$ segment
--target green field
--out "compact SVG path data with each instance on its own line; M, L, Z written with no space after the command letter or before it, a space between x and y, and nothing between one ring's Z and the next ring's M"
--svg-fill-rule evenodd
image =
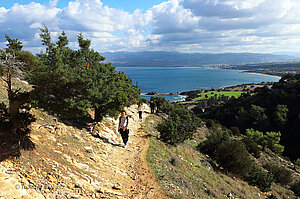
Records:
M242 93L246 93L246 91L209 91L207 92L203 91L197 95L199 95L200 96L192 100L195 101L205 99L207 99L213 96L217 95L217 97L221 95L227 96L230 97L235 97L235 98L239 97ZM207 94L207 98L205 97Z

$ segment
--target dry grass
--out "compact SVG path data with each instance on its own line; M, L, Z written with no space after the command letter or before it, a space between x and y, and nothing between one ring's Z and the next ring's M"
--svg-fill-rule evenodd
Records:
M211 159L205 155L199 152L194 148L200 140L189 140L184 143L174 146L167 145L157 138L158 134L152 124L160 120L155 114L147 119L145 128L151 136L150 139L150 146L147 159L151 168L165 191L171 198L225 198L230 192L234 198L265 198L271 193L263 193L258 189L231 175L223 173ZM293 194L286 188L276 186L273 189L272 193L280 198L285 198L285 196L292 196ZM196 135L197 139L203 136Z

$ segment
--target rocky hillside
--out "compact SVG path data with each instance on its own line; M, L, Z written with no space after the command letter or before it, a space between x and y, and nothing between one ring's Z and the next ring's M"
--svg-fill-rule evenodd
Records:
M262 192L257 188L227 173L223 173L212 159L196 150L196 145L207 138L209 131L203 124L195 134L194 138L176 146L171 146L164 143L159 139L159 133L156 129L157 124L167 115L148 115L149 109L146 105L145 116L142 122L138 122L137 105L126 108L127 115L131 115L130 122L130 140L127 148L122 148L123 144L117 129L117 120L108 117L98 124L88 124L84 126L60 120L38 109L31 109L31 114L35 116L36 120L31 126L30 140L34 145L34 150L22 150L19 157L10 157L0 162L0 198L121 198L237 198L293 198L297 197L288 187L274 184L271 192ZM268 161L276 162L293 172L293 178L299 178L299 166L294 170L291 163L272 153L263 153L260 159L255 160L261 165ZM4 84L0 80L0 99L7 103ZM30 85L14 80L15 85L26 90L30 90ZM6 151L0 143L0 152Z
M8 158L0 163L0 198L166 198L156 180L155 176L151 173L146 160L146 157L149 145L149 139L147 135L143 130L143 123L137 120L136 106L132 106L127 109L127 114L131 115L130 121L130 133L129 144L127 148L123 148L122 140L119 134L116 130L118 121L112 118L105 118L102 123L84 128L79 128L59 122L61 121L56 122L56 118L36 109L32 109L32 114L38 119L31 126L30 140L35 144L35 149L31 151L21 151L21 156L17 158Z

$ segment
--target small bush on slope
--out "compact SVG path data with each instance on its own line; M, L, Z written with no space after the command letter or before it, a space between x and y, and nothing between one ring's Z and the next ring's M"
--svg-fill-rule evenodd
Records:
M199 125L199 121L194 115L192 112L184 108L178 107L179 108L175 108L170 111L168 119L163 122L159 127L160 135L161 140L162 140L167 143L172 144L180 143L192 137L195 131Z
M274 180L274 176L260 168L260 167L253 165L251 171L246 175L244 177L248 182L250 184L254 186L257 186L260 190L264 192L269 191L271 190L271 186Z
M233 140L230 140L223 142L219 148L218 148L216 156L217 162L226 170L237 175L242 176L248 174L251 169L251 160L249 154L244 146L240 141Z
M260 156L260 152L261 152L260 148L257 143L253 140L248 138L243 138L243 140L242 141L246 148L249 153L254 155L255 158L259 158Z
M288 184L292 181L292 177L291 172L284 167L283 166L279 166L275 164L271 163L268 163L263 166L263 167L268 170L271 174L273 174L277 182L283 185L287 185Z
M215 157L219 146L224 142L229 140L230 138L229 133L226 131L219 130L214 132L206 138L208 139L198 145L197 148L199 150L202 152L214 157Z
M217 131L206 138L208 139L199 144L198 147L201 151L211 155L213 159L217 161L221 167L230 172L242 177L250 184L258 187L262 191L270 191L272 183L274 179L273 175L268 173L261 168L255 165L251 160L249 154L246 149L244 145L239 141L231 139L227 131Z

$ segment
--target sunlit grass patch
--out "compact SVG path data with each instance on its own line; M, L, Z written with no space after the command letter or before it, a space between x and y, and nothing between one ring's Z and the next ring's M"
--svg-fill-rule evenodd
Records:
M196 101L204 99L209 99L209 98L214 96L218 97L223 95L225 96L238 98L242 93L246 93L246 91L206 91L208 92L203 91L197 95L199 95L200 96L192 100L195 101Z

